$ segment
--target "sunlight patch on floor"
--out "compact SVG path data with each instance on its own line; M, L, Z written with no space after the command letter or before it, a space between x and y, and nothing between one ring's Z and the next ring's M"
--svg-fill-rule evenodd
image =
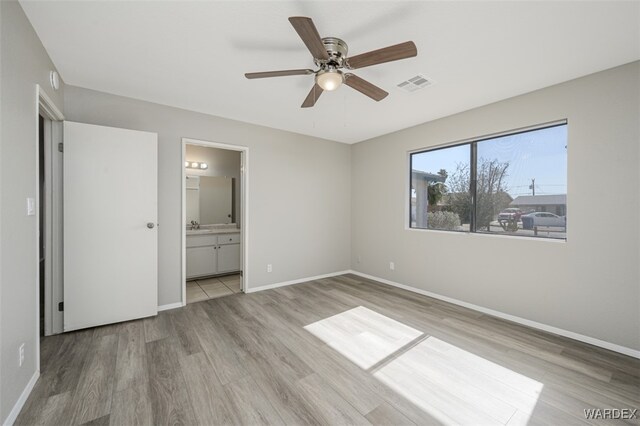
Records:
M360 306L347 311L305 326L306 330L310 332L363 369L368 369L422 335L420 331L366 308Z
M511 420L526 423L537 402L543 384L434 337L429 337L374 372L374 376L427 412L445 423L482 424L505 424Z
M432 336L427 336L415 329L361 306L306 326L305 328L341 354L362 368L368 370L379 380L437 420L445 424L526 424L536 404L543 387L542 383Z

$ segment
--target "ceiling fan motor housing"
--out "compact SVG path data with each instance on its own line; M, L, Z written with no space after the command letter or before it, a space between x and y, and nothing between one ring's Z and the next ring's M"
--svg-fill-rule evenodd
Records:
M326 37L321 39L329 56L329 60L314 58L314 63L322 69L331 68L341 68L345 65L344 62L348 52L348 45L341 39L333 37Z

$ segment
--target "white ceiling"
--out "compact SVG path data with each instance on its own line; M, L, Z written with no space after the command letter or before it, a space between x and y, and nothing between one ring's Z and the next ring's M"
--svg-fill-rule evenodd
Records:
M501 2L301 1L162 1L22 1L22 6L65 82L73 85L347 143L357 142L571 79L640 59L640 2L524 1ZM311 56L286 18L290 16L311 16L322 36L342 37L349 45L351 55L413 39L418 48L418 57L362 69L354 72L391 93L378 103L344 85L336 92L324 93L314 108L299 108L313 84L313 76L295 76L255 80L244 79L244 72L313 67ZM414 93L403 92L395 85L422 72L437 83Z

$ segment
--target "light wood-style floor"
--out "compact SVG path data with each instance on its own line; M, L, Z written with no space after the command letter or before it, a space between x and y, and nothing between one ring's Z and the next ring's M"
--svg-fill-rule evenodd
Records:
M621 420L585 420L584 408L640 409L640 360L532 329L352 275L348 275L251 294L235 294L188 305L184 308L162 312L156 317L45 338L42 343L42 374L15 424L90 424L94 425L175 424L292 424L509 424L621 424Z

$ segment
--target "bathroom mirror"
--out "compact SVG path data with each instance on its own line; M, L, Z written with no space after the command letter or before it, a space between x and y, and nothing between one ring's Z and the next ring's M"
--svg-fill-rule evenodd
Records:
M233 189L234 187L233 178L227 177L205 176L188 176L186 178L186 216L187 224L194 220L203 225L232 223Z

